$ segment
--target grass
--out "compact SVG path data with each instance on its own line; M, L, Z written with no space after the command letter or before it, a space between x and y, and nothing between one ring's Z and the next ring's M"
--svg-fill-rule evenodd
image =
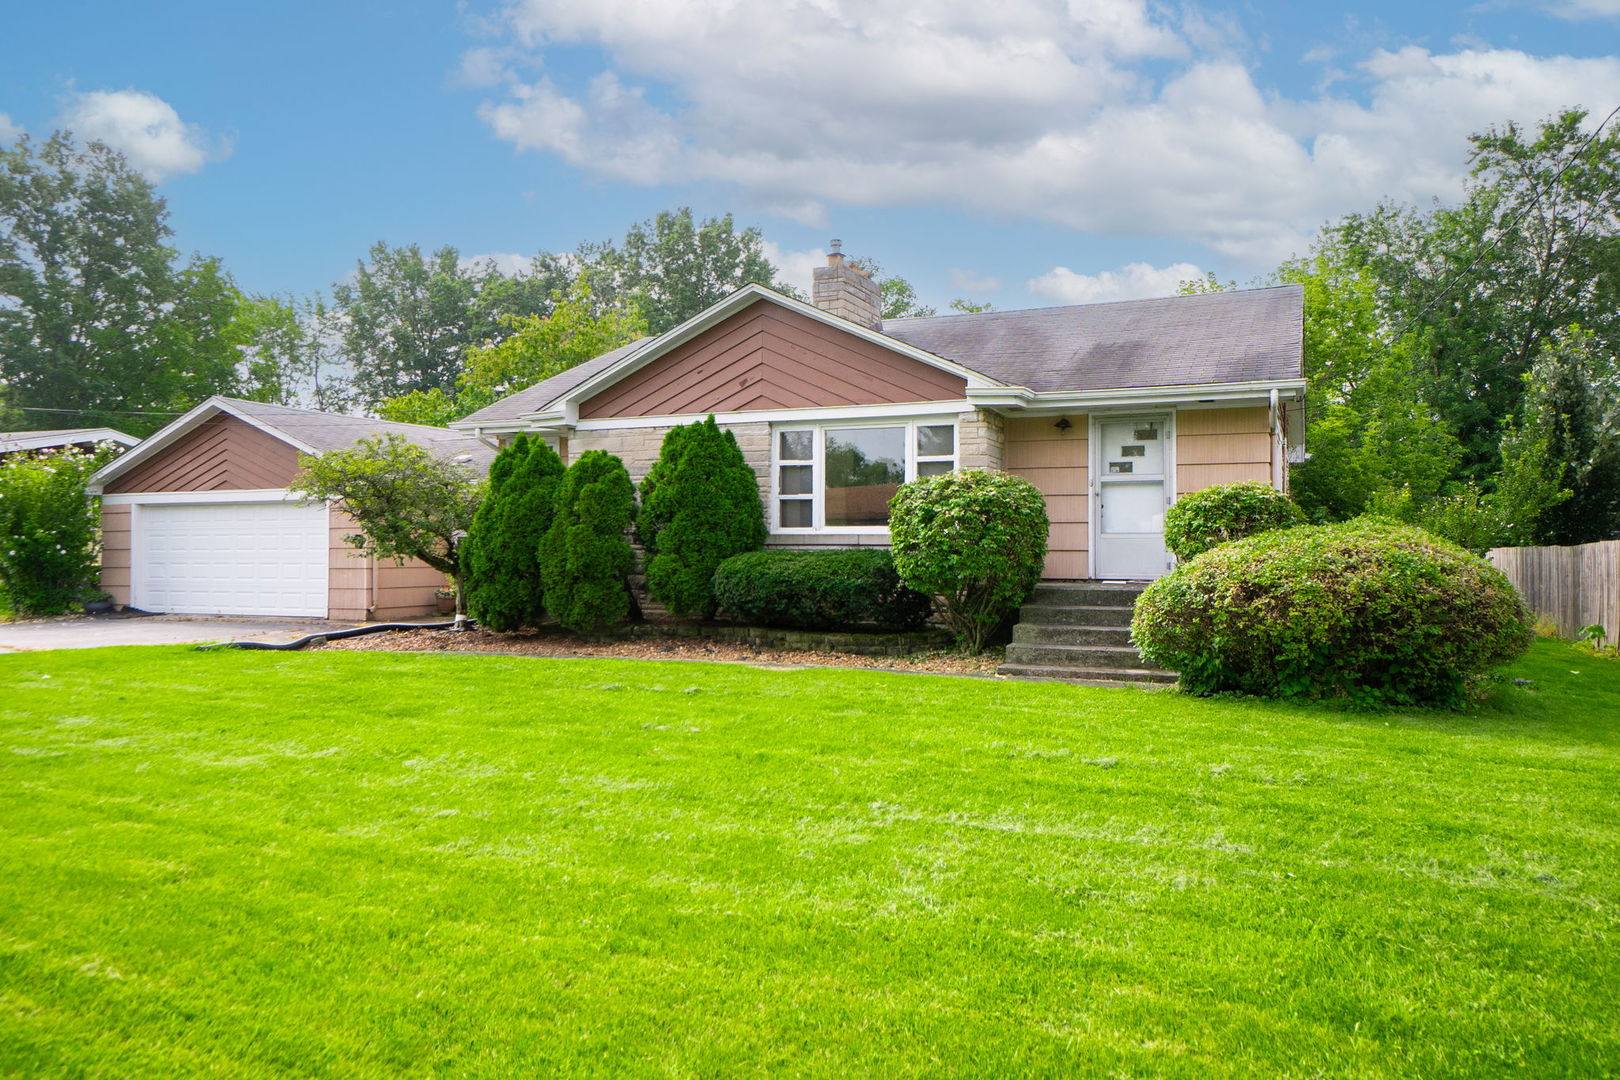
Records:
M1470 714L1372 714L1148 693L837 670L351 653L291 654L119 648L0 657L0 1075L35 1077L817 1076L1436 1077L1613 1075L1619 1069L1620 667L1544 641L1514 673L1535 681Z

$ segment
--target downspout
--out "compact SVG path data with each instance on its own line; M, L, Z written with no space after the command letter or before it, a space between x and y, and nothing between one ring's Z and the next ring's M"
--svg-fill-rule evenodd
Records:
M1278 388L1272 387L1269 392L1270 448L1271 480L1274 490L1283 491L1283 455L1280 451L1280 424L1279 420L1280 408Z
M380 600L379 578L376 555L368 556L368 575L370 598L367 614L368 619L376 619Z

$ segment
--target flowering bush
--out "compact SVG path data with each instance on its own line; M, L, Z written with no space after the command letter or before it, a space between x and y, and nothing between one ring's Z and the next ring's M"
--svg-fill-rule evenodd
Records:
M98 507L86 494L86 482L104 457L72 448L0 459L0 593L13 613L19 616L59 615L73 608L92 584L97 568Z

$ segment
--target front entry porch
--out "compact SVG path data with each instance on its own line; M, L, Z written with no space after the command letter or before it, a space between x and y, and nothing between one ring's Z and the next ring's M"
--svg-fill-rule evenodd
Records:
M1023 605L1000 674L1024 678L1051 679L1106 686L1174 683L1175 673L1145 663L1130 641L1129 626L1135 601L1145 586L1142 582L1043 582Z

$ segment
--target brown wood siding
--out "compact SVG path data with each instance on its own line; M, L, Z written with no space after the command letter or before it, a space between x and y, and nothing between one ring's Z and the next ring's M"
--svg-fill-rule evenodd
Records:
M389 559L373 561L345 542L344 537L357 532L352 516L333 508L330 519L328 619L385 621L435 614L437 609L435 591L446 583L444 575L419 561L411 560L401 567ZM375 605L373 602L372 574L376 575Z
M126 605L130 603L131 593L132 520L130 507L126 505L101 507L102 538L101 587L111 595L115 604Z
M1047 555L1044 576L1049 579L1080 579L1089 575L1089 541L1087 492L1088 474L1087 416L1079 414L1068 417L1073 426L1063 433L1054 428L1055 418L1008 418L1005 428L1005 470L1030 480L1045 496L1050 524Z
M961 399L965 394L965 380L766 301L758 301L581 404L581 418L675 415Z
M1183 495L1220 483L1253 480L1271 484L1273 442L1269 433L1269 409L1263 406L1237 408L1191 409L1178 411L1175 448L1177 496Z
M108 494L162 492L279 489L289 485L297 471L297 452L292 446L228 414L218 414L206 420L154 455L116 478L104 488Z

